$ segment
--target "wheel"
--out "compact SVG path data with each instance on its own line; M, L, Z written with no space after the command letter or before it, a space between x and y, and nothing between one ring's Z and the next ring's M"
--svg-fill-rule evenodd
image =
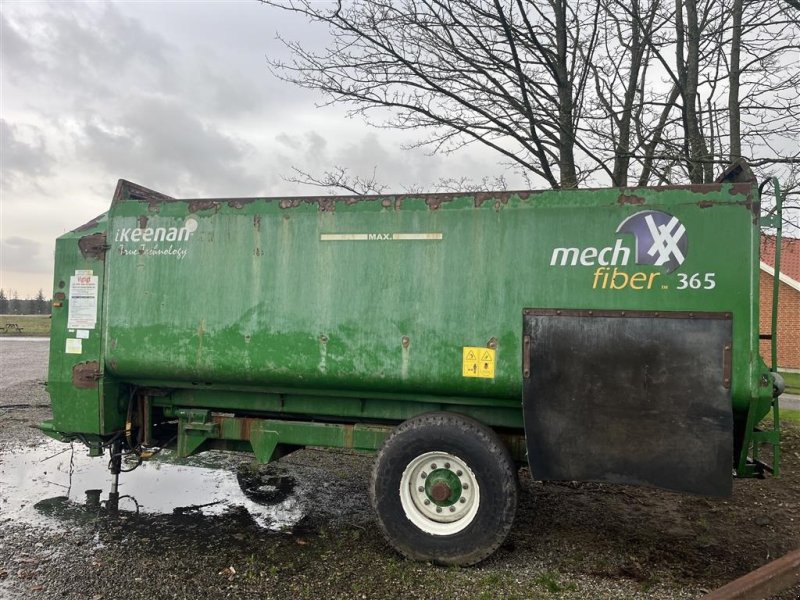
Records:
M473 419L453 413L429 413L411 419L399 425L384 443L375 461L370 490L372 504L386 538L395 549L408 558L448 565L471 565L483 560L495 551L506 538L512 525L517 503L517 487L516 468L507 449L493 431Z

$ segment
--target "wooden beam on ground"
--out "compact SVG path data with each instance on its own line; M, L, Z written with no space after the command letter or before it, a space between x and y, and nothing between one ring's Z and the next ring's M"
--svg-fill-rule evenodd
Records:
M796 550L767 564L703 596L700 600L762 600L783 591L800 582L800 550Z

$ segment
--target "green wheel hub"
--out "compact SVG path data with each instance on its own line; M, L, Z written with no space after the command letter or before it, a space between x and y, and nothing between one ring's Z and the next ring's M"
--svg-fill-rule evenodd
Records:
M425 492L428 498L436 505L442 507L448 507L458 502L462 492L462 486L460 481L458 475L449 468L449 464L445 464L444 468L439 468L429 474L425 481Z

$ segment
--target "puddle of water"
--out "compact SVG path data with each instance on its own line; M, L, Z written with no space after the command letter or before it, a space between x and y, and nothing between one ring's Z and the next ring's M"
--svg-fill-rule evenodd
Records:
M300 521L305 514L304 503L298 494L294 479L281 466L271 465L257 469L239 468L243 460L232 453L208 452L183 460L166 451L131 472L120 474L118 511L151 514L188 514L221 515L233 510L245 509L259 526L273 531L285 531ZM7 449L0 454L0 518L9 518L31 524L53 526L65 508L84 508L91 514L107 507L113 478L107 469L108 457L90 458L83 446L76 444L72 447L52 440L37 446Z

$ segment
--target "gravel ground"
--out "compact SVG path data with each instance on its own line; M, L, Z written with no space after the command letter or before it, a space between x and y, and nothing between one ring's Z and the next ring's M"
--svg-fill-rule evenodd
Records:
M497 553L475 568L444 568L406 561L393 552L381 536L368 505L367 486L372 458L360 454L306 449L265 467L253 467L246 457L208 453L197 458L192 469L165 460L121 477L123 494L135 495L141 510L128 498L115 513L104 504L86 502L88 489L100 488L105 500L110 480L103 470L104 459L85 459L80 448L43 460L66 446L47 441L32 425L49 417L48 398L42 383L46 373L47 342L0 340L0 598L132 599L191 598L420 598L435 595L461 598L694 598L800 546L800 429L786 423L782 478L736 481L733 498L722 500L684 496L646 489L588 484L545 484L534 482L522 470L520 504L514 530ZM779 596L784 600L800 598L800 586Z

